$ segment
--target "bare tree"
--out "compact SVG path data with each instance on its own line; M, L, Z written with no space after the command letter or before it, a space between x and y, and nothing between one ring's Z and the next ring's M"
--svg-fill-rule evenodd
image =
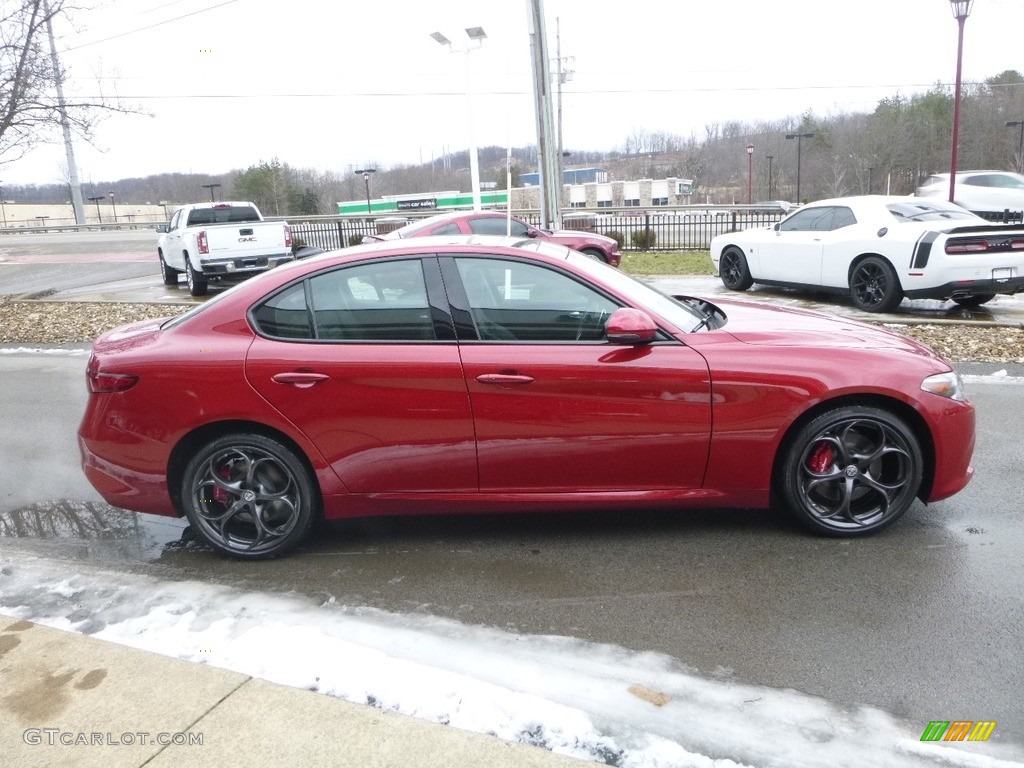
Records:
M58 103L57 85L65 79L65 74L59 67L55 68L48 49L47 24L68 15L70 8L66 0L0 0L0 164L18 160L35 145L57 136L63 113L71 129L88 139L99 116L108 111L131 112L101 96L84 98L66 97L63 107Z

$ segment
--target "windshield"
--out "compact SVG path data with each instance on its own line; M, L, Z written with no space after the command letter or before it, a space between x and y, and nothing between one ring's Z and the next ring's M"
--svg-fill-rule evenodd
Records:
M979 217L956 205L942 201L908 201L888 204L886 207L896 220L902 222L913 221L954 220L975 220Z
M583 272L599 279L627 298L639 308L647 308L667 319L680 329L688 333L693 331L705 324L706 316L694 308L621 271L602 262L588 257L575 251L568 250L567 260Z

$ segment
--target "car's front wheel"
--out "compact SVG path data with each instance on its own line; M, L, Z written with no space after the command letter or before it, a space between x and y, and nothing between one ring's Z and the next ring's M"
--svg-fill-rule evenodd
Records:
M603 263L609 263L604 253L599 250L595 248L588 248L581 250L581 254L582 253L591 257Z
M800 522L815 532L840 537L848 537L876 532L893 523L906 512L918 494L923 472L922 451L912 429L900 417L880 408L861 406L844 406L821 414L803 427L788 444L778 470L775 490Z
M850 293L853 303L862 311L879 313L890 312L897 308L903 299L903 292L896 274L891 265L884 259L872 256L864 259L855 266L850 277Z
M958 305L965 308L975 308L987 303L995 298L995 294L980 294L974 296L954 298L953 301Z
M167 265L162 251L158 252L161 275L163 284L169 286L177 285L178 281L179 271Z
M722 282L727 289L738 291L744 291L750 288L753 282L745 256L739 248L729 247L724 250L719 261L719 270Z
M294 452L279 442L258 434L230 434L215 440L201 449L190 461L184 472L181 489L183 510L197 535L219 551L240 559L263 559L281 555L295 547L306 535L318 509L319 501L310 473Z

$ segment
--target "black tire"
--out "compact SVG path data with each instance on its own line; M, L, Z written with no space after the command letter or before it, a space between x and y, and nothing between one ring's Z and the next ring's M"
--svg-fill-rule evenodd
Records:
M194 297L203 296L207 294L208 284L207 279L201 273L197 273L193 268L191 262L186 254L185 259L186 271L186 278L190 295Z
M897 308L903 299L903 292L895 272L890 263L880 257L867 257L856 264L850 275L850 293L853 303L860 309L867 312L878 313L890 312Z
M581 250L581 254L582 253L591 257L603 263L609 263L604 253L598 249L594 248L588 248Z
M995 294L981 294L967 297L954 298L953 301L958 305L965 308L975 308L987 303L995 298Z
M751 287L754 281L750 273L745 256L739 248L733 247L727 247L721 255L719 263L719 271L722 282L726 288L736 291L745 291Z
M183 511L197 536L219 551L236 558L252 560L276 557L286 553L302 541L319 511L319 496L309 471L293 451L276 441L260 435L239 433L224 436L207 445L194 456L185 469L181 489Z
M906 422L889 412L875 407L845 406L824 413L808 423L786 444L774 487L787 509L806 527L817 533L837 537L848 537L874 533L890 525L905 513L917 495L922 481L923 459L917 438Z
M179 271L168 266L166 263L162 252L158 251L159 261L162 280L164 285L173 286L178 284Z

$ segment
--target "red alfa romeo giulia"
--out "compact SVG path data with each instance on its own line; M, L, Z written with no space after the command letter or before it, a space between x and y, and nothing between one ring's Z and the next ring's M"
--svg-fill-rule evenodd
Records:
M232 288L180 317L125 326L96 340L87 370L90 398L79 432L84 472L108 503L128 510L187 517L196 533L216 549L244 559L280 555L300 542L316 519L401 514L718 507L764 508L778 502L814 531L843 537L877 531L897 520L915 500L938 501L961 490L971 478L975 412L950 365L928 348L898 334L846 319L737 300L715 302L665 295L609 266L558 245L531 240L451 237L376 243L293 262Z

